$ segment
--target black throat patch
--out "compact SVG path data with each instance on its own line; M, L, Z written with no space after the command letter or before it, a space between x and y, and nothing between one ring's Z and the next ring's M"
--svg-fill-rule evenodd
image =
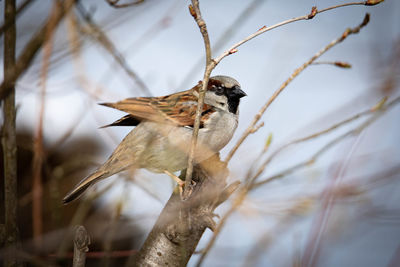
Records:
M237 112L238 107L240 102L240 98L236 97L229 97L227 94L228 102L228 108L231 113L236 114Z

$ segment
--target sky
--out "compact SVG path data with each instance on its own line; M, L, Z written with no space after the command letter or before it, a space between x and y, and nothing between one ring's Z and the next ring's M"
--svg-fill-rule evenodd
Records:
M243 180L250 166L256 162L268 136L272 133L271 151L292 140L326 128L359 112L371 108L385 96L379 88L388 72L392 49L400 34L400 1L388 0L375 7L355 6L345 7L319 14L312 20L296 22L265 33L238 48L238 52L225 58L216 68L212 75L225 74L237 79L248 96L241 100L239 126L233 140L220 152L224 158L250 123L254 116L265 102L294 71L328 43L341 36L345 29L359 25L367 11L371 16L370 24L357 34L352 35L322 56L319 61L342 61L352 64L351 70L328 65L312 65L293 81L273 103L261 119L265 125L246 140L229 164L230 181ZM400 159L399 124L400 107L396 106L386 113L357 137L352 137L339 144L322 156L312 165L282 179L268 184L251 193L245 205L230 220L204 264L208 266L241 266L263 232L278 234L272 245L253 262L252 266L291 266L293 258L307 248L314 224L318 218L318 206L288 219L284 214L289 202L323 192L338 171L338 183L346 182L348 178L367 176L397 165ZM204 68L204 47L200 33L187 8L188 1L146 1L140 5L124 9L112 9L104 1L82 1L83 7L104 31L129 65L145 83L152 95L164 95L188 89L202 79ZM47 144L54 143L72 125L76 125L73 136L92 136L104 144L104 155L99 155L99 162L106 159L116 145L131 130L127 128L97 129L120 117L123 113L97 105L98 102L110 102L134 96L147 96L129 76L122 70L99 44L87 37L83 42L80 59L69 56L56 60L65 51L69 52L68 25L62 22L56 34L50 74L46 84L47 94L45 109L44 137ZM379 187L353 199L347 199L335 204L334 210L328 219L326 235L321 238L321 251L318 266L386 266L399 246L400 235L399 218L393 223L383 223L369 220L361 221L360 213L372 206L398 211L400 183L396 181ZM208 29L212 45L221 44L212 51L214 57L263 26L269 26L287 19L308 14L313 5L320 9L346 1L233 1L222 0L218 1L201 1L200 7ZM156 201L138 186L130 185L128 190L121 181L101 200L100 204L111 208L121 190L128 198L123 213L134 221L137 215L150 214L149 219L137 222L148 231L170 195L172 186L168 178L142 170L137 180L160 197L161 203ZM33 66L17 83L18 127L35 129L38 121L41 59L43 55L39 53ZM261 177L267 177L306 159L329 141L359 124L359 120L326 136L289 149L275 158ZM28 9L30 16L22 16L19 21L18 51L44 20L52 1L37 1ZM251 3L255 6L238 22L234 23ZM208 230L199 244L199 248L204 246L211 234ZM389 96L389 100L399 95L398 86ZM228 208L228 202L216 211L222 214ZM339 161L344 161L345 167L340 167ZM196 263L195 255L189 265Z

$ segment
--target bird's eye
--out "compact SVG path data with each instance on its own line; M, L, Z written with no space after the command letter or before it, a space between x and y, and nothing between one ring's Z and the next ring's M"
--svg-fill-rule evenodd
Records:
M215 91L217 95L223 95L224 91L224 88L222 87L217 87Z

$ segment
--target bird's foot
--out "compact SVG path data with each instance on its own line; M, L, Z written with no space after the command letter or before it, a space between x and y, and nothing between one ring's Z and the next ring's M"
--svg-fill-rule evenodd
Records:
M171 177L178 185L180 196L182 200L183 198L183 189L185 185L185 181L181 180L179 177L170 172L166 170L164 170L164 173Z
M186 189L185 190L189 190L185 194L187 197L184 196L184 194L185 181L182 180L177 176L170 172L166 170L164 170L164 173L171 177L178 185L181 200L186 200L188 196L190 196L193 191L194 188L197 183L193 180L191 180L191 185Z

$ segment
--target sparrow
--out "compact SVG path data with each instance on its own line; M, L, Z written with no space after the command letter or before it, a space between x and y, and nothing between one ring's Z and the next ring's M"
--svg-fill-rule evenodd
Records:
M193 132L199 93L202 86L202 80L197 85L189 90L158 97L140 97L130 98L114 103L102 103L102 105L123 111L129 114L104 127L115 126L136 126L122 141L103 165L76 185L63 199L64 205L80 197L87 188L98 181L128 169L138 169L143 168L156 173L166 173L177 181L179 185L183 186L184 182L174 175L174 172L186 169ZM197 143L194 156L194 162L199 163L221 150L231 139L238 125L238 108L240 101L246 94L236 80L227 76L216 76L210 77L205 95Z

